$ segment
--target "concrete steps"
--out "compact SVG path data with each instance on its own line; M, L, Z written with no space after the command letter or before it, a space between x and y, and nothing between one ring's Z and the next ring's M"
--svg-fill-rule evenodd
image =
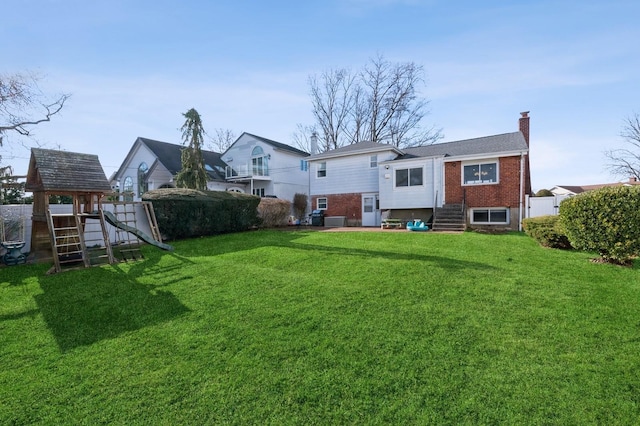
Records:
M466 230L465 210L461 204L447 204L435 209L435 214L434 221L432 225L432 230L436 232L440 231L459 232Z

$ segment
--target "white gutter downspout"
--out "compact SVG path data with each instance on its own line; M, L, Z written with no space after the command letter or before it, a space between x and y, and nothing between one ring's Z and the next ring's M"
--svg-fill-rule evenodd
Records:
M524 192L524 182L525 178L524 173L525 158L525 154L521 152L520 167L520 174L519 209L519 222L518 229L521 233L522 229L522 222L524 218L524 210L523 206Z

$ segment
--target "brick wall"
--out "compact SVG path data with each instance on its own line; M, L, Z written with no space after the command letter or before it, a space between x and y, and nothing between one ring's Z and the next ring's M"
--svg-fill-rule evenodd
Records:
M445 194L445 203L454 204L463 202L463 191L466 191L466 205L469 207L509 207L516 208L519 206L520 186L520 157L515 156L513 157L504 157L499 159L499 184L476 185L462 186L462 181L461 162L457 162L445 163L445 181L446 185Z
M348 223L357 222L361 223L362 215L362 209L361 205L362 201L362 193L350 193L347 194L316 195L312 197L312 207L315 211L317 207L317 198L327 198L327 209L324 213L325 216L345 216L348 222Z

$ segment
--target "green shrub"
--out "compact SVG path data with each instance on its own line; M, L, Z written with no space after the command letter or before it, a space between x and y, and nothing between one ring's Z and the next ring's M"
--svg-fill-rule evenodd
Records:
M301 193L295 193L293 200L293 207L294 213L296 218L300 220L304 220L308 202L308 198L307 194Z
M273 198L262 198L258 206L258 215L261 220L264 227L277 227L286 225L288 222L288 218L291 213L291 202L284 200Z
M572 247L567 237L564 233L560 225L560 218L556 215L550 215L523 219L523 226L525 233L536 240L540 244L546 247L562 249L571 249Z
M640 187L608 187L593 191L586 192L564 200L560 205L560 216L561 224L574 248L589 251L596 251L606 262L625 264L640 253Z
M164 238L168 240L213 235L224 233L244 231L259 224L257 209L260 199L252 195L231 192L215 191L206 191L178 188L168 188L148 191L143 196L143 200L152 202L159 228Z

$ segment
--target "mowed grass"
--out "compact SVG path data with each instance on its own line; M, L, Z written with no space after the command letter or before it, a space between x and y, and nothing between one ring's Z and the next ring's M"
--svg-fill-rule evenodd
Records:
M49 264L0 268L0 424L219 424L637 424L640 420L640 264L628 268L590 263L590 254L543 249L523 234L506 235L360 232L345 233L261 231L176 242L172 253L145 246L145 261L46 275Z

